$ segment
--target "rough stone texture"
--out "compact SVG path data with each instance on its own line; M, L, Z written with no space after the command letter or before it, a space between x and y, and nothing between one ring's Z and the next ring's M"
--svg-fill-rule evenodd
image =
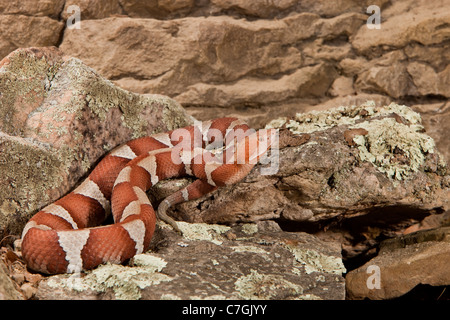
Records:
M100 2L95 0L66 0L64 3L64 8L61 13L61 17L65 20L67 20L74 14L74 10L70 10L73 5L78 6L80 9L81 20L94 19L101 19L106 18L112 15L122 15L125 13L121 7L121 1L115 0L104 0Z
M422 116L423 124L426 129L428 134L435 140L437 146L441 152L448 163L450 163L450 135L448 134L449 130L448 124L450 124L450 102L447 98L447 102L428 104L417 104L412 108L417 112L419 112ZM447 85L449 82L447 80Z
M18 1L0 0L0 28L2 36L0 40L0 60L14 50L21 47L46 46L58 45L64 29L64 22L59 20L59 15L64 5L64 0L32 0Z
M278 21L262 21L252 22L225 17L210 17L203 19L184 18L173 21L161 21L150 19L113 18L83 21L83 29L66 31L61 48L72 55L79 57L89 65L95 65L98 71L121 86L137 92L156 92L172 96L182 104L195 106L202 105L211 107L234 106L242 104L261 105L293 99L305 96L324 96L337 72L325 60L314 63L305 63L301 49L296 48L295 44L317 33L326 33L325 29L332 29L337 33L346 33L348 28L356 28L365 17L360 14L349 14L344 18L356 22L346 28L334 28L340 26L340 20L332 21L323 21L319 16L308 13L303 13ZM89 40L95 42L104 49L102 56L92 53L88 53L81 44ZM136 59L142 56L153 57L150 59ZM101 34L95 30L105 30ZM135 50L126 50L131 46Z
M421 230L425 230L444 227L449 227L450 225L450 210L447 210L447 211L441 214L434 215L426 217L422 221L407 228L403 231L404 235Z
M450 206L450 183L447 166L431 138L423 132L420 115L407 107L393 104L377 109L374 103L367 103L360 106L342 107L325 111L298 114L295 119L283 118L274 120L267 126L287 128L280 137L279 160L275 154L266 165L260 165L240 183L217 191L200 199L179 205L175 214L181 219L189 222L226 223L272 219L281 219L294 222L318 222L338 217L343 219L372 214L378 217L383 210L387 216L379 218L391 220L421 219L429 214L442 212ZM275 168L273 174L261 175L260 170L265 167ZM393 208L395 212L389 213Z
M421 231L404 236L388 240L382 243L378 256L371 260L361 267L346 274L346 285L348 298L353 299L389 299L398 297L408 292L416 286L420 284L426 284L434 286L442 286L450 284L450 274L449 270L450 260L450 227ZM368 266L375 266L379 268L380 282L379 288L368 288L367 282L372 282L372 279L368 279L375 273Z
M342 106L360 105L370 99L379 107L394 103L407 105L422 115L422 124L444 158L450 162L450 101L449 0L376 0L303 1L183 0L165 1L109 0L100 2L92 0L41 0L14 1L0 0L0 59L19 47L54 45L63 48L70 55L78 58L120 87L135 92L165 94L180 101L190 114L201 120L224 116L238 116L248 121L252 127L262 127L270 120L282 116L296 118L296 113ZM359 158L362 139L365 128L345 130L342 126L325 132L286 138L290 145L282 155L301 156L306 150L314 153L301 159L320 162L325 161L317 154L327 154L328 141L339 141L334 150L349 153L353 163L343 161L345 154L332 154L321 168L308 162L294 167L303 171L297 176L284 172L272 179L253 173L237 191L224 190L216 194L219 199L204 198L196 204L213 216L211 208L221 200L235 197L243 205L237 212L273 209L265 218L276 218L285 228L314 230L319 236L342 242L344 260L350 265L366 252L368 259L376 256L378 242L429 226L430 221L441 215L428 215L443 210L442 199L448 198L448 176L437 172L443 167L435 154L425 155L425 165L404 180L404 167L393 173L403 180L388 178L389 168L380 165L376 170L368 157L366 162ZM18 212L31 212L66 191L87 169L89 163L105 151L102 146L89 150L81 146L76 157L64 152L55 154L47 139L68 143L63 133L72 130L50 114L54 128L39 128L43 144L24 131L28 116L41 113L39 106L48 98L42 93L58 84L50 81L55 73L43 64L41 78L34 73L11 78L2 74L1 98L0 170L7 173L7 178L0 179L0 189L6 198L0 197L0 226L18 219ZM369 30L366 26L368 5L378 5L381 9L381 29ZM72 13L67 10L73 4L81 8L81 29L68 29L65 23ZM100 120L98 125L86 128L97 133L86 141L94 147L95 136L110 124ZM403 154L391 149L386 155L401 165L407 160ZM264 218L264 215L239 214L238 219L250 221ZM160 188L159 193L169 192L181 184L178 180ZM190 217L182 210L200 210L185 205L178 208L179 217ZM384 195L391 201L384 207L369 201L379 201ZM61 62L47 53L44 61L54 61L55 71ZM321 218L345 216L343 222L337 218L330 224ZM17 188L24 185L31 190L41 190L37 195ZM54 92L52 100L64 103L64 98ZM120 90L115 87L113 96L123 98ZM255 195L245 203L241 198L250 193ZM257 202L272 203L272 207L264 208ZM19 174L9 171L12 162ZM343 196L341 205L332 196ZM98 115L83 108L89 114L95 119ZM4 103L14 97L20 97L17 101ZM355 209L345 213L348 204ZM307 206L315 206L321 210L313 211ZM62 182L48 177L63 177ZM276 196L268 197L265 188ZM345 183L345 176L355 184ZM302 219L315 221L293 223ZM445 193L430 199L441 190ZM20 226L13 233L20 235ZM362 206L354 205L359 198ZM407 201L414 203L409 209Z
M64 0L24 0L20 1L0 0L0 14L9 15L38 16L46 16L57 19L64 5Z
M17 288L14 283L10 277L9 272L6 265L3 261L4 260L0 259L0 300L23 300L23 296Z
M131 262L132 266L104 265L81 277L74 275L65 275L51 276L40 282L36 298L41 299L206 299L332 299L344 299L345 295L344 281L342 274L345 270L340 255L339 245L324 242L313 236L305 233L292 233L282 232L274 221L255 224L245 224L231 228L226 226L214 225L181 223L180 227L184 234L183 238L164 226L157 231L151 251L135 256Z
M407 107L393 104L380 108L369 102L361 105L299 114L294 118L283 118L272 121L268 126L289 128L280 132L279 169L272 175L260 175L261 169L276 165L275 161L260 165L238 184L220 189L213 193L197 200L179 205L172 214L179 219L192 222L225 223L229 224L270 219L276 219L286 230L305 230L332 241L337 241L342 244L343 256L352 267L376 255L377 246L381 240L401 235L408 227L414 228L423 218L437 216L449 208L450 192L450 182L447 165L430 137L423 132L420 115ZM160 183L152 193L155 199L160 200L189 181Z
M0 158L0 239L8 233L19 235L24 224L36 210L66 194L101 156L116 146L134 138L187 125L192 120L175 101L164 96L135 94L119 88L101 77L78 59L65 56L56 48L28 48L15 51L0 62Z
M122 11L115 12L134 19L114 17L107 19L100 13L85 21L84 30L66 30L62 46L72 54L81 57L121 86L139 92L159 92L174 97L188 108L190 113L201 119L211 118L211 114L238 113L249 118L251 125L262 125L265 117L301 111L308 105L320 103L329 95L342 97L367 93L377 93L410 105L444 104L442 99L448 97L448 29L445 24L449 10L445 10L448 3L444 1L400 1L371 3L382 7L382 30L370 30L365 25L367 17L364 9L369 5L350 1L327 3L321 1L294 3L287 1L274 2L271 6L261 2L229 1L212 1L204 7L185 1L176 2L171 10L150 10L155 4L141 5L131 1L122 3ZM92 48L79 47L74 43L91 43L85 39L93 39L114 56L109 59L101 59ZM118 66L115 57L134 54L134 59L127 59L128 65ZM440 132L435 137L448 160L450 154L439 140ZM343 80L345 84L345 90L335 90ZM254 18L279 17L277 21ZM397 27L400 14L402 21L401 28ZM191 15L195 18L172 19ZM235 17L244 17L248 20L239 20ZM149 51L154 59L148 59ZM167 19L163 21L148 18Z
M82 18L89 19L101 19L109 16L119 15L137 18L172 19L190 16L194 17L228 15L237 18L244 18L253 20L257 18L264 18L264 19L285 17L295 12L311 12L326 17L331 17L343 14L349 11L363 11L371 4L382 5L388 2L387 0L367 1L343 0L335 1L331 2L327 1L314 1L276 0L268 2L264 0L244 1L246 0L210 0L205 1L183 0L174 0L170 1L156 0L143 1L135 0L112 0L104 1L104 6L98 6L94 0L67 0L65 7L62 13L63 17L67 18L66 8L71 5L78 5L82 10Z
M372 95L372 100L381 95L387 100L380 105L392 102L405 104L423 113L425 126L448 162L450 157L448 130L449 116L448 102L450 83L449 17L450 5L447 0L388 0L366 1L344 0L335 1L289 0L266 1L216 0L195 1L191 0L162 1L112 0L99 2L94 0L8 1L0 1L0 28L3 36L0 45L0 58L18 47L28 47L34 45L59 45L71 56L77 57L123 88L136 92L164 94L176 99L185 106L190 114L201 120L233 114L246 118L253 127L261 127L271 118L324 107L324 101L329 106L359 104L362 96ZM378 5L381 9L381 29L369 29L366 25L369 14L366 9L371 5ZM74 14L68 7L79 5L81 16L81 29L68 29L64 23Z

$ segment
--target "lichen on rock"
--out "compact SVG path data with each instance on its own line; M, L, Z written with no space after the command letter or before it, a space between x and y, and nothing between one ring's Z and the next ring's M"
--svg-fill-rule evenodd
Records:
M314 110L306 113L297 113L293 119L282 118L274 119L266 125L266 128L279 128L283 126L290 130L292 133L297 134L310 133L329 129L338 125L348 125L355 124L357 120L361 119L362 117L374 115L375 109L373 101L369 101L359 106L349 106L351 107L342 106L323 111Z
M20 234L24 224L36 210L57 199L70 190L107 151L131 139L191 124L192 119L176 101L160 95L145 95L133 93L120 88L104 78L77 58L66 56L56 47L18 49L0 61L0 169L3 174L0 180L0 239L6 233Z
M46 282L46 286L60 292L61 295L71 292L75 294L83 292L92 292L96 295L110 291L114 294L114 298L120 300L135 300L141 298L141 290L149 286L158 284L161 282L170 281L172 277L156 272L156 269L145 267L130 267L112 264L107 264L99 267L82 277L78 274L68 275L59 275L51 277ZM59 293L55 293L56 298Z
M249 274L242 276L235 281L235 288L241 298L248 300L275 299L280 291L284 291L285 295L297 298L303 294L303 287L286 280L282 276L274 275L267 275L259 273L257 270L252 269Z
M425 134L417 131L417 126L410 126L399 123L394 118L385 118L381 120L376 120L369 122L362 122L352 127L363 128L368 131L368 135L358 135L353 138L359 150L359 154L361 161L369 161L381 172L385 173L390 178L394 178L400 180L407 178L413 172L417 172L424 163L426 153L434 153L435 144L432 138Z
M154 256L150 254L138 254L133 257L131 263L133 266L144 267L152 269L156 272L160 272L167 264L167 262L163 259L159 257Z
M212 226L208 230L216 235L212 239L207 232L202 232L195 238L182 236L171 229L160 226L156 232L151 250L143 254L136 255L128 265L103 265L80 276L57 275L49 277L40 282L37 295L38 299L130 299L309 299L344 299L344 281L339 264L324 262L340 260L340 248L318 240L315 236L304 233L277 232L269 231L262 224L258 232L249 234L247 230L257 230L256 226L238 226L215 230L219 226ZM207 224L192 224L190 228L208 231ZM302 256L292 254L296 249L316 253ZM320 258L320 267L307 259ZM304 269L304 265L317 266L313 269ZM320 286L315 282L320 279ZM183 231L189 227L184 225ZM292 248L287 248L286 243Z
M21 213L34 211L45 204L50 199L51 195L48 191L59 187L63 181L64 154L51 152L54 151L43 144L31 142L23 138L10 136L4 133L0 132L0 172L2 172L2 177L0 177L0 236L1 234L1 228L7 228L11 234L20 234L22 226L26 221L27 217L21 215Z
M303 266L307 274L315 272L322 272L334 274L341 275L346 272L346 269L342 262L341 258L322 254L312 249L305 249L289 245L285 246L292 252L298 265Z
M408 178L412 172L417 172L425 161L425 155L436 152L434 140L423 131L420 114L405 106L392 103L388 106L376 107L374 101L369 101L359 106L343 106L323 111L313 111L305 113L297 113L294 119L280 118L269 122L266 128L277 128L284 127L288 129L294 134L310 133L327 130L337 126L345 125L352 129L364 129L368 132L364 134L354 134L353 141L359 150L359 157L361 161L367 161L371 163L381 172L394 179L400 180ZM444 160L440 160L440 166L445 166Z
M222 242L220 235L230 230L230 227L221 225L214 224L198 223L194 224L182 222L178 222L178 226L183 233L184 237L189 240L198 240L209 241L215 244L220 245Z

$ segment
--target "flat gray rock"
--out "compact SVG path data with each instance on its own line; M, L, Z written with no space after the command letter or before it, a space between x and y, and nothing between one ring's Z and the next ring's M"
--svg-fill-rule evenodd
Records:
M153 249L146 253L135 256L127 266L107 264L81 275L58 275L49 277L41 281L36 295L37 299L344 299L345 295L344 279L342 275L345 270L340 254L340 247L334 244L323 242L314 236L304 233L290 233L281 231L276 223L264 222L256 224L245 224L233 227L217 225L179 223L184 235L180 236L164 225L160 227L153 240Z

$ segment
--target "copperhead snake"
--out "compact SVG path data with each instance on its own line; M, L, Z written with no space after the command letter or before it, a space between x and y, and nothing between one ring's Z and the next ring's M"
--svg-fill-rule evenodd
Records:
M254 131L242 121L235 118L220 118L191 126L132 140L125 144L114 149L103 158L84 181L70 193L44 208L33 216L25 226L22 235L22 256L30 269L47 274L68 273L76 273L94 268L99 265L108 262L119 264L148 249L156 224L156 215L179 231L176 222L167 215L166 211L175 204L196 199L222 186L233 184L245 177L261 157L270 149L275 133L274 129ZM196 180L184 188L167 197L159 206L156 214L146 194L147 190L161 180L192 175ZM114 219L114 224L100 226L111 211Z

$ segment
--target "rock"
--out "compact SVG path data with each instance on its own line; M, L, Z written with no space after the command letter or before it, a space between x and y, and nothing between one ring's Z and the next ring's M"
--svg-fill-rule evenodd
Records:
M36 294L37 290L31 283L26 283L21 286L21 290L26 300L30 299Z
M377 109L371 102L355 107L343 107L300 114L291 120L283 118L272 122L270 126L285 126L291 130L283 130L280 134L279 162L272 161L264 165L259 165L242 181L231 187L222 188L211 194L194 201L178 205L172 214L176 219L191 222L222 223L230 224L274 219L286 230L311 232L326 239L333 233L342 244L343 256L352 270L374 256L380 240L397 236L407 228L422 221L425 217L443 212L449 207L450 191L450 182L447 165L430 137L423 133L419 114L406 107L393 104ZM174 185L171 190L154 197L159 200L181 187ZM271 175L261 175L261 168L277 168Z
M88 17L83 20L83 30L65 30L61 47L72 55L80 58L120 86L136 92L151 92L164 94L174 98L187 108L189 113L199 119L207 119L220 115L238 115L257 127L270 118L306 111L315 105L319 108L328 97L353 97L356 101L368 94L383 95L390 103L411 97L427 103L443 103L448 94L448 69L449 52L446 48L446 11L437 8L446 8L447 2L439 0L414 2L410 0L392 3L385 1L356 2L351 0L334 2L318 1L274 1L269 5L261 1L220 0L198 3L186 0L172 1L167 5L154 1L144 3L129 0L120 2L121 8L113 1L102 11L87 1L73 1L83 8L82 13ZM369 5L378 5L382 11L382 30L370 30L365 26L369 14L364 14ZM92 41L100 45L102 52L98 54L91 45ZM433 34L432 45L428 45L428 38L423 36ZM400 15L404 15L401 28L397 27ZM438 143L443 154L447 156L446 148ZM438 136L432 135L438 142L446 134ZM414 109L415 101L406 101ZM444 121L437 128L447 128ZM278 20L265 20L274 17Z
M446 102L433 103L427 104L417 104L412 107L415 111L420 113L422 117L424 126L428 134L433 137L435 141L438 148L442 153L448 164L450 161L450 137L447 133L449 132L450 118L450 102L446 101Z
M213 102L218 105L232 105L249 104L248 101L251 100L253 105L257 106L266 103L279 101L302 96L321 96L327 91L330 85L330 74L334 75L334 70L325 64L321 64L316 66L302 68L290 75L287 75L277 80L270 81L250 80L242 80L230 85L208 85L202 84L190 86L188 90L176 97L177 101L183 102L194 101L199 105L203 105Z
M178 0L168 1L154 0L148 1L130 0L125 1L119 1L121 6L128 16L132 17L141 18L162 18L183 16L191 11L194 7L194 0Z
M41 299L124 299L264 299L344 299L344 281L342 274L345 270L340 257L340 248L334 244L323 242L311 235L304 233L291 233L283 232L273 223L245 224L233 228L219 225L193 224L180 223L180 227L184 233L183 237L162 226L157 232L152 242L154 246L151 251L134 257L131 266L103 265L81 277L76 275L63 275L51 276L40 282L36 298Z
M420 231L383 242L378 256L371 260L361 267L348 273L346 279L347 297L351 299L390 299L402 296L418 285L423 284L435 286L450 286L450 274L448 268L450 261L450 226L437 229Z
M64 0L52 0L38 1L28 0L18 1L0 0L0 14L5 15L12 15L35 16L47 16L55 19L58 17L64 5Z
M450 138L446 133L449 129L450 119L450 103L445 100L441 102L418 104L411 105L411 109L419 113L422 119L422 124L427 132L433 139L438 149L447 163L450 161ZM380 107L391 104L395 100L385 95L373 94L359 94L355 95L338 96L323 103L311 106L303 106L305 112L313 110L327 110L342 105L359 105L364 103L369 100L375 101L375 106ZM256 122L260 127L265 125L264 118L253 115L249 122L253 123ZM295 109L284 109L284 113L289 116L295 116ZM275 115L277 113L270 113L265 110L265 114ZM200 115L195 113L197 117ZM252 119L257 119L256 121Z
M263 18L267 18L272 17L281 11L285 10L294 6L297 1L293 0L279 0L268 3L263 0L251 1L251 2L243 0L212 0L211 3L216 6L223 10L227 10L234 9L241 12L246 15L259 17Z
M0 60L14 50L21 47L44 46L50 46L57 45L64 30L64 23L58 20L59 15L64 5L64 0L32 1L16 1L0 0L0 29L2 36L0 40Z
M136 92L156 92L171 96L184 105L231 106L244 104L256 106L312 96L323 96L336 76L336 70L327 62L349 52L349 44L337 53L336 46L316 47L320 54L320 59L311 59L307 47L299 49L297 43L309 38L317 33L322 34L325 39L333 39L356 32L363 18L361 14L348 14L340 18L325 20L316 15L308 13L301 13L276 21L267 21L261 20L253 22L233 19L226 17L209 17L205 19L179 19L171 21L143 20L116 17L107 19L83 21L83 30L66 30L61 48L69 54L78 57L121 86ZM94 51L83 48L91 41L94 41L108 53L99 55ZM305 60L301 57L304 48L306 53ZM266 94L261 96L262 89L268 89ZM152 55L152 59L142 58ZM145 41L151 37L153 41Z
M443 43L448 37L448 27L447 22L450 17L449 8L450 4L444 0L430 1L423 0L419 1L402 1L393 3L389 8L382 12L382 16L385 20L381 24L381 33L378 29L360 28L352 41L352 45L359 51L373 55L376 48L403 48L408 44L413 42L425 45L437 45ZM402 23L398 24L399 15L401 15Z
M14 251L8 246L0 248L0 300L6 299L9 300L15 300L32 299L37 291L37 284L43 277L39 274L33 274L27 271L27 268L25 264L21 259L21 251Z
M0 259L0 300L23 300L24 298L14 283L11 279L7 268L5 263L4 263L2 259Z
M327 1L321 0L319 1L309 0L299 2L298 4L299 8L297 9L301 12L313 12L325 17L332 17L347 13L348 12L365 12L367 7L370 5L377 5L380 7L382 7L389 2L387 0L363 1L356 1L352 0L348 1L344 0L332 1Z
M257 24L225 17L211 17L204 19L181 19L174 21L141 20L126 18L114 18L83 21L83 30L67 30L61 48L70 55L79 57L89 65L94 66L98 71L124 88L137 92L157 92L175 97L185 91L189 86L212 82L231 83L249 74L276 74L285 73L301 66L301 55L298 49L294 48L287 49L284 47L295 39L306 38L314 32L315 26L313 22L319 18L310 14L301 14L279 23L261 21ZM102 60L94 51L86 52L82 44L87 42L87 37L105 48ZM273 46L262 45L273 38ZM293 33L286 33L286 28L295 29ZM214 105L220 104L213 100L207 104ZM152 56L152 59L140 59L145 56ZM251 48L262 48L255 53ZM135 48L132 52L126 48L131 46ZM243 39L255 39L250 42ZM100 34L98 30L105 30ZM151 37L152 41L145 41ZM129 58L123 59L129 54Z
M372 67L368 68L360 74L356 82L356 87L362 91L377 90L396 98L411 95L411 96L424 95L440 95L448 97L449 95L447 83L449 78L449 67L437 73L430 65L416 62L406 63L407 57L402 51L393 51L369 62Z
M344 96L351 95L355 93L355 89L353 87L353 79L349 77L345 77L343 76L335 79L330 90L330 94L334 96Z
M409 76L406 71L407 70L405 64L398 60L403 58L397 56L402 56L402 52L396 52L399 54L394 54L382 58L387 58L388 63L392 65L384 66L378 66L379 61L375 62L373 67L364 72L362 72L355 83L355 85L358 91L368 91L373 90L385 94L394 98L399 98L404 96L417 94L415 87L411 85Z
M439 95L449 98L448 84L448 59L442 58L436 51L440 52L445 57L449 56L444 44L448 37L449 3L445 1L438 1L434 2L420 1L420 5L411 1L404 1L395 3L382 13L386 20L382 22L380 30L362 27L353 37L351 41L353 47L361 53L372 58L366 65L365 70L359 74L356 82L358 90L382 92L392 97ZM435 60L429 59L431 51L434 51ZM397 23L401 13L402 24ZM410 60L413 55L418 61ZM424 53L428 50L428 57Z
M338 1L294 1L290 0L266 1L219 0L207 1L180 0L166 1L106 0L100 7L96 1L86 0L0 2L3 40L0 44L0 57L21 46L42 45L58 45L69 55L79 58L119 86L134 92L164 94L177 100L196 118L204 120L219 116L235 115L248 120L251 126L260 127L271 118L289 116L331 103L330 97L358 100L368 95L383 96L388 102L405 103L412 107L424 105L446 104L449 94L450 51L447 47L448 33L448 1L441 0L369 1L342 0ZM442 118L433 116L433 121L438 121L430 133L449 162L448 144L438 142L447 137L448 125L445 108ZM367 8L371 5L378 5L381 11L381 29L369 29L366 25L369 15ZM74 4L80 8L82 29L69 29L64 24L73 12L67 9ZM428 121L429 114L423 117L426 130Z
M389 1L385 0L371 1L362 1L346 0L330 2L328 1L304 1L300 2L293 0L278 0L269 2L262 0L249 1L237 0L218 0L204 1L182 0L165 1L157 0L146 1L128 0L111 0L105 1L103 7L96 5L95 1L89 0L71 0L66 2L65 8L71 5L78 5L82 13L82 18L87 19L100 19L105 18L109 15L119 15L128 16L134 18L151 18L163 20L168 19L180 18L189 16L194 17L203 17L225 15L241 18L254 19L261 18L265 19L278 18L282 18L288 16L294 12L311 12L324 17L333 17L350 12L364 12L366 7L372 4L382 6ZM63 16L66 20L66 13L63 11Z
M34 46L38 47L43 46L52 46L57 45L61 36L63 30L64 24L57 20L52 19L46 16L35 16L0 14L0 28L2 36L0 42L0 58L4 57L14 50L21 47L30 47ZM39 32L34 31L39 30Z
M422 132L420 115L407 107L393 104L380 108L375 108L373 103L367 103L360 106L345 107L299 114L292 120L284 118L271 122L268 127L288 128L293 136L307 133L310 137L284 147L281 136L279 156L274 155L266 165L260 165L238 184L220 189L208 196L178 206L175 214L179 219L192 222L223 223L248 222L269 219L281 219L300 222L311 222L326 221L333 218L346 219L359 216L374 214L379 219L383 219L383 215L375 212L386 211L385 219L402 220L413 218L419 221L429 214L443 212L449 205L449 178L447 166L436 148L432 139ZM270 175L260 175L263 167L275 169ZM386 213L391 209L397 213ZM348 135L349 130L354 134Z
M119 88L103 78L76 58L65 56L56 48L28 48L15 51L0 62L0 165L0 239L6 234L19 235L26 221L40 208L67 193L101 156L114 147L134 138L187 125L192 120L175 101L163 96L155 95L138 95Z
M408 72L412 77L413 83L418 89L419 95L442 95L446 97L450 97L450 89L445 84L450 83L450 65L442 71L437 73L435 71L432 67L426 64L422 63L415 62L410 64L406 67Z
M420 222L409 227L403 231L404 235L421 230L425 230L437 228L450 226L450 210L447 210L447 211L441 214L434 215L426 217L421 221Z
M64 20L68 20L74 13L72 6L79 6L80 18L81 23L89 19L100 19L107 18L114 15L121 15L125 13L121 6L120 1L116 0L105 0L100 3L100 2L93 0L66 0L61 15Z
M99 76L74 57L78 58L118 86L135 92L165 94L183 104L189 114L201 120L224 116L238 116L256 128L264 127L269 120L281 117L296 119L298 113L362 104L373 99L377 107L404 103L420 114L426 134L432 137L440 154L424 154L424 163L417 172L396 171L389 179L389 165L374 168L371 160L361 161L358 140L370 138L371 130L342 126L292 137L283 133L286 146L280 153L292 162L295 157L303 157L292 168L301 171L297 177L281 164L279 174L271 178L254 173L234 191L223 190L214 195L217 199L205 198L192 208L180 206L175 213L179 219L196 220L251 221L261 219L276 219L287 230L305 230L342 243L343 257L351 270L377 255L377 246L380 240L438 225L430 223L448 208L448 171L440 159L450 160L449 138L450 110L449 98L450 66L448 0L365 1L345 0L334 1L290 0L263 1L221 0L202 1L184 0L163 1L107 0L100 5L92 0L0 1L0 59L19 47L52 45L62 47L72 58L70 63L59 54L47 52L31 64L37 71L18 76L2 73L0 79L0 171L8 173L0 179L0 231L5 226L17 237L30 213L70 189L99 155L120 141L117 136L110 144L96 127L114 132L122 120L111 123L99 120L100 114L89 111L94 102L88 99L81 115L93 123L84 129L96 132L91 136L82 131L84 147L69 139L72 128L49 113L70 97L58 96L65 76L54 77L54 70L65 70L79 62L84 74L92 72L89 82ZM378 5L381 10L381 29L367 29L368 5ZM68 9L72 4L80 7L82 29L68 29L65 23L72 13ZM156 199L180 186L180 180L160 185L152 194ZM234 218L214 209L221 200L241 214ZM401 166L410 159L398 150L386 153ZM39 123L42 106L48 109L47 118L55 127L42 127ZM135 130L121 126L117 133L127 139L135 134ZM114 97L129 97L108 81ZM407 123L403 116L390 115L402 129ZM108 120L115 119L123 112L111 107ZM65 122L83 122L68 112ZM209 212L197 218L189 214L189 210ZM342 138L331 151L325 148L338 137ZM74 153L64 153L63 144L73 149ZM384 195L389 200L385 205L378 202ZM17 67L30 59L17 59ZM234 196L241 207L230 202ZM309 161L323 162L323 168ZM82 102L86 88L81 88ZM325 154L331 159L318 157Z

